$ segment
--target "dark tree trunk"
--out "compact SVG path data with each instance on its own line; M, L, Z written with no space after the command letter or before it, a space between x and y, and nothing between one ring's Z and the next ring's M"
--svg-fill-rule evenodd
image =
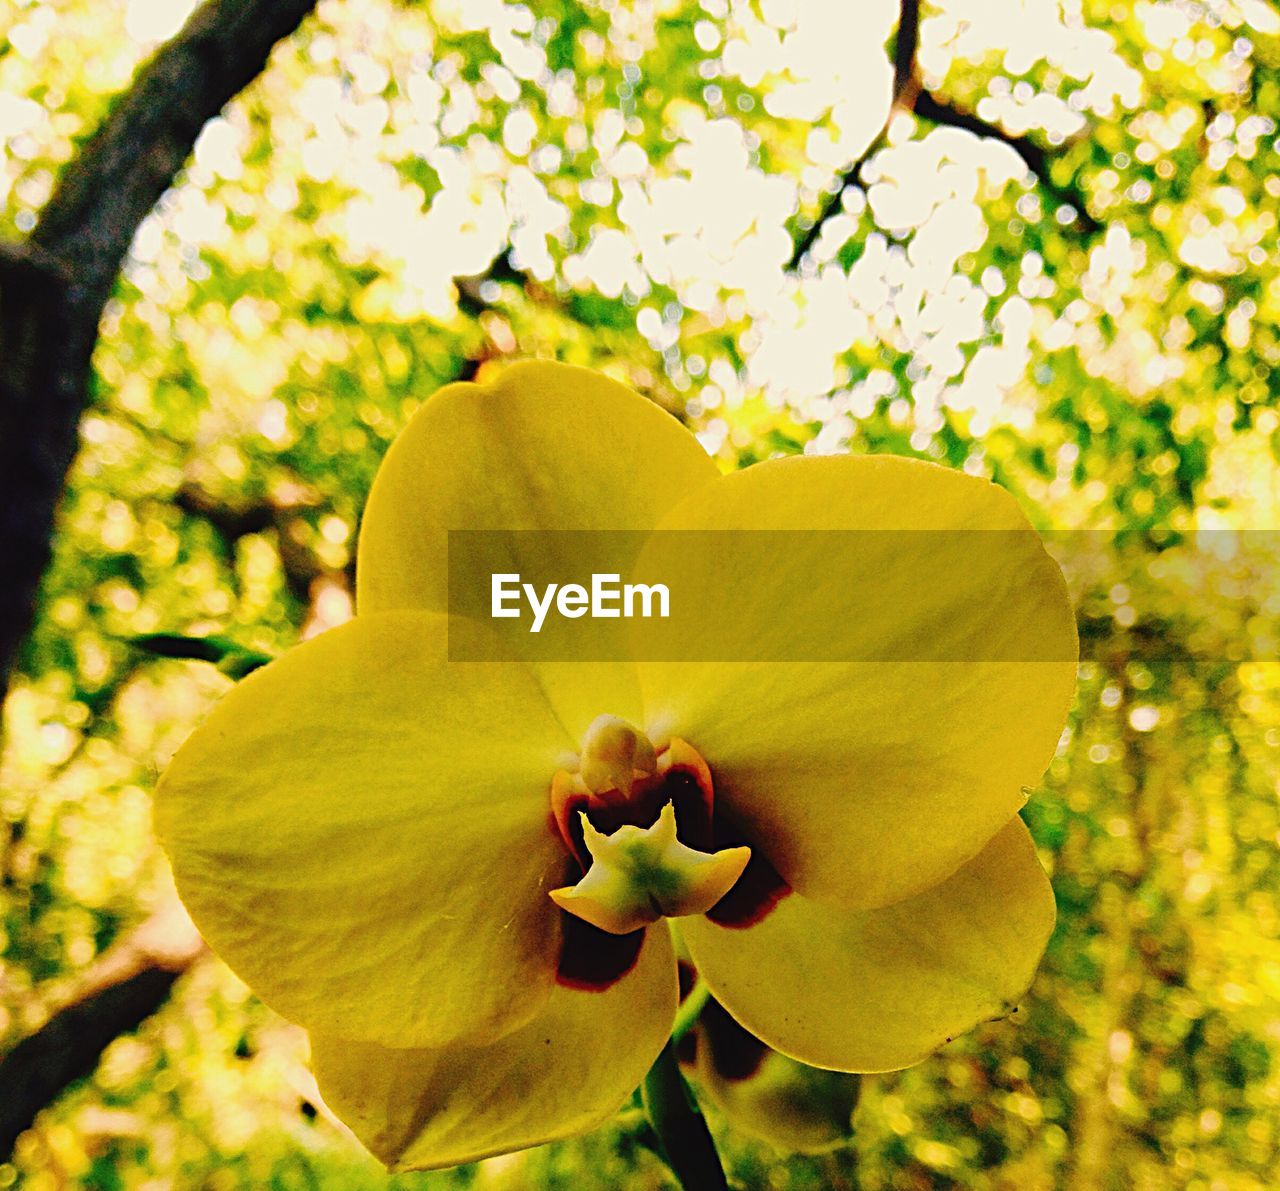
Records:
M49 560L54 516L76 448L78 422L87 400L92 355L101 314L137 228L178 174L204 124L261 72L275 43L295 30L317 0L208 0L140 72L75 160L66 167L28 242L0 248L0 699L22 641L31 627L39 582Z
M20 646L32 626L39 584L49 561L55 514L76 450L79 421L90 392L91 363L100 317L137 228L178 174L204 124L261 72L275 43L295 30L317 0L207 0L175 38L163 46L114 104L108 118L65 170L31 237L24 243L0 245L0 703ZM110 1039L135 1028L164 1003L176 978L200 951L194 933L183 935L177 953L151 950L136 941L107 953L95 968L93 982L0 1061L0 1162L8 1155L17 1136L73 1081L91 1073Z

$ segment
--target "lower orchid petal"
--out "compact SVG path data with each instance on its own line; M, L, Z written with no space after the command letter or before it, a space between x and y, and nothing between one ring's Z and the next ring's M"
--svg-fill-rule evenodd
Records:
M547 779L568 742L532 673L515 663L451 665L446 659L447 619L433 614L399 613L359 617L290 651L234 688L178 752L156 791L156 820L183 900L209 943L269 1005L307 1027L389 1045L434 1045L462 1038L493 1038L525 1024L552 994L559 943L558 913L545 894L562 876L564 852L548 823Z
M487 1045L457 1044L441 1049L394 1049L317 1034L312 1036L312 1060L320 1090L327 1104L384 1163L404 1170L447 1167L568 1137L597 1127L617 1111L644 1076L667 1040L678 1000L675 959L668 930L661 925L648 930L636 967L603 992L585 992L557 986L540 1013L521 1028Z
M844 1071L873 1072L906 1068L979 1022L1008 1014L1031 982L1055 921L1054 897L1025 825L1016 816L975 859L935 888L886 908L850 912L795 896L784 898L764 920L746 929L725 928L704 919L683 921L679 930L693 960L714 995L745 1028L773 1048L809 1065Z

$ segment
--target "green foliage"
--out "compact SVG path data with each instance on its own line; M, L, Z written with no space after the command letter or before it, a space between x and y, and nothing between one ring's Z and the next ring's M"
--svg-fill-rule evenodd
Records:
M167 757L228 682L209 665L148 656L130 643L157 633L226 640L267 655L350 614L358 518L379 459L416 404L438 386L515 354L552 356L609 370L686 419L725 468L801 451L887 451L935 458L1006 484L1060 544L1081 612L1084 659L1078 703L1058 757L1026 812L1053 877L1061 918L1042 974L1014 1022L992 1024L909 1072L865 1079L853 1147L824 1158L789 1158L731 1134L709 1109L733 1179L770 1188L1085 1187L1266 1188L1280 1165L1279 671L1275 667L1274 543L1220 558L1194 532L1275 524L1280 298L1276 113L1280 108L1280 37L1263 4L1080 3L993 21L1001 6L940 3L923 17L926 82L943 96L1048 148L1055 185L1080 193L1103 229L1092 235L1064 217L1008 147L900 115L798 270L783 231L813 217L882 120L888 83L860 65L891 26L867 5L865 37L839 39L840 62L801 37L824 12L753 3L400 4L373 0L323 7L202 139L192 164L142 230L101 330L94 392L35 628L8 704L1 786L0 1047L16 1041L167 889L149 826L148 792ZM44 1115L0 1173L0 1186L432 1187L660 1188L667 1177L629 1117L592 1137L446 1174L388 1177L316 1106L301 1039L214 963L199 964L140 1034L114 1042L97 1072ZM19 0L0 11L0 231L27 232L56 176L147 52L147 6ZM741 46L772 45L757 70Z

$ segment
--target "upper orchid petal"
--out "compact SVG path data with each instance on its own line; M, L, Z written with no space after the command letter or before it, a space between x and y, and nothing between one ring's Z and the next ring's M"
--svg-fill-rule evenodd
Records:
M527 577L548 574L562 583L625 570L644 536L672 506L720 474L695 438L671 415L624 386L594 371L547 361L527 361L506 367L491 384L457 383L439 390L417 411L383 459L364 511L358 550L357 607L360 614L395 609L446 610L452 591L488 593L495 562L494 541L483 534L449 536L450 530L503 532L502 570ZM638 691L632 671L622 665L548 665L542 680L575 739L601 711L640 719ZM609 531L575 535L560 549L547 531Z

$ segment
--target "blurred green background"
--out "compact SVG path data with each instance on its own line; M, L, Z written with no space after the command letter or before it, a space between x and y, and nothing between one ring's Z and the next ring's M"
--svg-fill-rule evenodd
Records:
M1280 14L1263 0L1026 0L1018 5L951 0L921 10L916 76L892 113L895 4L794 0L613 0L569 2L325 0L246 93L204 129L188 167L141 229L102 326L93 394L34 630L6 705L0 800L0 1052L92 984L170 895L149 822L149 789L168 756L229 681L207 666L143 656L125 640L151 632L221 633L270 654L349 616L357 520L380 456L416 405L437 386L523 354L556 357L609 371L685 419L725 469L784 453L877 450L930 458L1004 483L1054 538L1078 600L1084 651L1078 700L1058 755L1026 811L1057 893L1061 918L1040 976L1017 1018L980 1029L909 1072L865 1079L851 1146L820 1158L793 1158L713 1120L734 1178L764 1188L1268 1188L1280 1167L1280 666L1275 665L1280 545L1276 519L1280 433L1280 147ZM661 1187L667 1177L626 1120L598 1135L454 1172L389 1178L316 1104L303 1038L205 956L190 962L168 1003L41 1116L0 1170L0 1188ZM0 0L0 236L21 239L68 161L136 69L191 11L189 0Z

